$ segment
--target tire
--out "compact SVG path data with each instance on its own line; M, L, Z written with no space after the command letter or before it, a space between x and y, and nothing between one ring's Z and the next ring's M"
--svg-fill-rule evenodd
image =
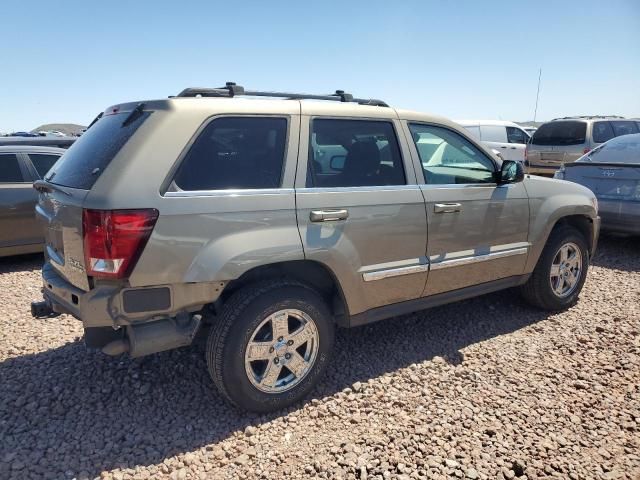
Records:
M214 383L227 400L241 409L262 413L280 410L302 399L312 390L324 373L331 358L334 340L334 323L331 313L319 294L307 286L293 281L278 280L251 284L234 293L224 306L218 320L209 333L206 351L207 366ZM248 361L247 356L254 353L259 357L266 356L270 358ZM257 348L249 350L249 343L259 341ZM274 338L277 328L280 333L284 331L290 332ZM298 347L298 342L308 337L305 343ZM305 336L296 337L301 331Z
M576 303L585 281L589 265L589 253L586 240L580 231L570 226L559 226L552 231L535 268L530 278L521 288L521 294L528 303L538 308L551 311L558 311L567 309ZM553 289L557 284L558 276L551 277L553 263L558 263L560 250L563 246L569 246L569 251L578 250L580 254L580 260L575 260L575 264L580 266L580 275L572 288L568 288L564 295L559 294L558 289ZM563 271L569 270L568 275L572 281L574 268L567 268Z

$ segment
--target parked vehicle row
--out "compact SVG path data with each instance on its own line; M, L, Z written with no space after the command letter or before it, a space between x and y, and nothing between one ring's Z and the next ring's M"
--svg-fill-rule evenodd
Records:
M524 162L526 145L530 139L530 135L521 127L514 122L490 120L454 120L459 124L466 128L474 137L482 142L490 148L498 151L503 159Z
M552 175L562 166L573 162L599 145L615 137L640 132L640 122L613 116L585 116L583 117L567 117L555 119L540 126L534 134L527 148L525 165L529 174Z
M581 157L575 162L563 165L554 177L578 183L587 187L595 193L599 203L599 210L602 221L602 228L611 231L640 235L640 134L632 134L614 138L595 148Z
M288 406L307 395L330 364L335 326L351 327L510 287L519 287L526 301L540 308L560 311L576 303L598 240L599 220L595 196L583 185L524 175L521 163L499 159L467 130L446 119L390 107L380 100L358 99L342 91L327 96L251 91L234 84L219 89L187 89L173 98L120 104L108 108L35 187L40 191L36 214L46 229L45 264L42 271L44 301L31 304L36 317L68 313L83 321L86 345L102 348L105 353L139 356L190 344L207 319L211 321L206 354L210 375L226 399L247 410L268 411ZM279 99L235 99L244 95Z

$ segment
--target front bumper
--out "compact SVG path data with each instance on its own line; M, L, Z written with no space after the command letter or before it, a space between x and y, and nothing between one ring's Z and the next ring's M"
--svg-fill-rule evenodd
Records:
M56 271L50 263L46 262L42 268L43 296L53 312L69 314L82 321L85 328L102 327L117 327L144 323L176 316L181 313L189 313L201 310L203 306L217 300L226 282L190 283L133 288L122 285L107 284L97 285L89 291L83 291L70 283Z

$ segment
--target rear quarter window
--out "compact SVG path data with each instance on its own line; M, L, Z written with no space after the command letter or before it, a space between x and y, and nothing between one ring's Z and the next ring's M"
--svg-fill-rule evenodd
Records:
M632 121L612 121L611 124L613 128L614 133L616 137L619 136L631 134L638 133L637 125Z
M275 117L223 117L211 121L204 129L190 148L182 162L174 178L174 185L183 191L280 188L282 175L287 135L287 119Z
M144 112L126 121L132 112L124 112L104 116L88 129L65 153L49 172L45 180L51 183L67 187L87 190L91 189L99 177L122 148L149 116L151 112Z
M585 122L573 121L555 121L544 124L537 129L532 138L531 143L535 145L557 146L580 145L585 143L586 139L586 129L587 125Z

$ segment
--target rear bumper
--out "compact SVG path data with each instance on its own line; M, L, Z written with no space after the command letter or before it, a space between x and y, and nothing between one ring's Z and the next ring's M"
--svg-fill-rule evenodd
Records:
M603 231L607 231L634 234L640 234L640 202L622 201L613 201L599 199L599 214L602 219L602 223L601 227Z
M559 171L560 165L556 166L540 165L533 164L525 161L524 165L526 173L534 175L549 176L553 176L558 169Z
M44 298L54 312L69 314L82 321L85 328L102 327L115 327L139 324L169 317L174 317L181 313L188 313L200 310L203 306L216 300L224 287L225 282L205 283L188 283L176 285L167 285L139 288L130 288L114 285L99 285L87 292L72 285L57 272L47 261L42 269L43 289Z

